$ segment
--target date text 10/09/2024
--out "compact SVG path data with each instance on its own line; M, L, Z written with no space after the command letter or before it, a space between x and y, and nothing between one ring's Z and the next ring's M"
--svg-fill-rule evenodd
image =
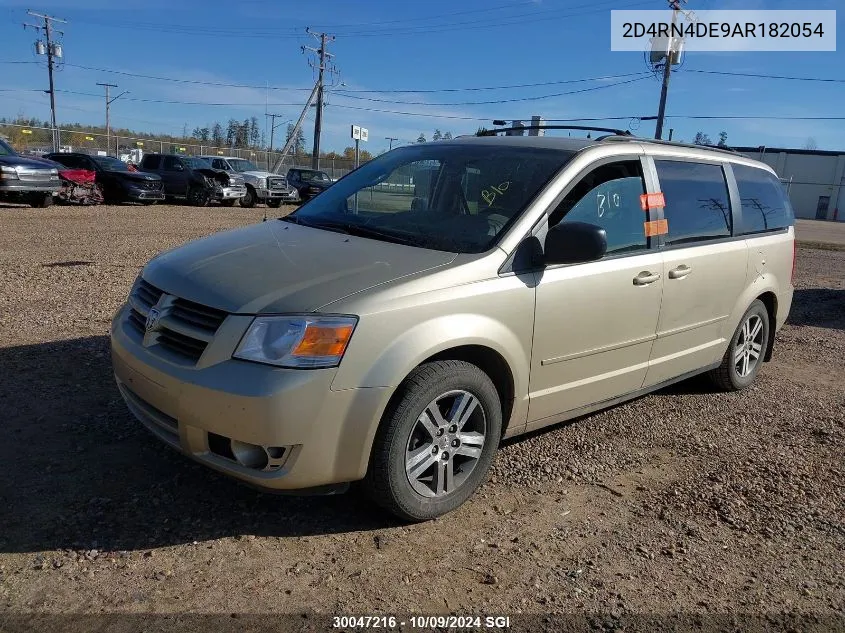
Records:
M405 618L399 618L395 616L333 616L332 621L332 627L336 629L391 629L408 626L414 629L440 628L459 629L510 629L510 616L468 616L446 615L412 615Z

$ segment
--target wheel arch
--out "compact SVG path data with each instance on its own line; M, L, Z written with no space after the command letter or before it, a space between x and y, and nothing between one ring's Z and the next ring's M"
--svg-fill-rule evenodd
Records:
M773 348L775 336L778 303L776 294L772 291L767 291L756 297L756 300L760 300L766 308L769 319L769 327L767 344L767 348L763 359L766 363L771 360L773 353Z

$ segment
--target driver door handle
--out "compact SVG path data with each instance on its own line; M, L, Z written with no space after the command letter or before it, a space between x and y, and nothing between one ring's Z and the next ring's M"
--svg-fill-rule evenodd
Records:
M692 270L689 266L685 265L681 265L669 271L668 275L670 279L680 279L690 274Z
M660 279L661 275L659 273L655 273L648 271L643 271L633 278L633 284L642 286L650 284Z

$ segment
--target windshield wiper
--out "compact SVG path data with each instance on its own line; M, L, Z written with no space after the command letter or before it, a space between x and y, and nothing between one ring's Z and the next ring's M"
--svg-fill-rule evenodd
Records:
M360 224L353 222L346 222L326 220L318 221L304 221L289 215L282 219L313 228L323 229L361 237L369 237L395 243L418 246L420 241L410 237L406 237L368 225Z

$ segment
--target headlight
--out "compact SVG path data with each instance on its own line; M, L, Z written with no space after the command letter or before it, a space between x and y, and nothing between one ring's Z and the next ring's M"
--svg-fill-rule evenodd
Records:
M15 167L3 165L0 168L0 177L7 179L17 179L18 177L17 171Z
M342 358L357 322L357 318L349 316L258 316L251 324L234 354L235 358L289 368L324 368L337 366Z

